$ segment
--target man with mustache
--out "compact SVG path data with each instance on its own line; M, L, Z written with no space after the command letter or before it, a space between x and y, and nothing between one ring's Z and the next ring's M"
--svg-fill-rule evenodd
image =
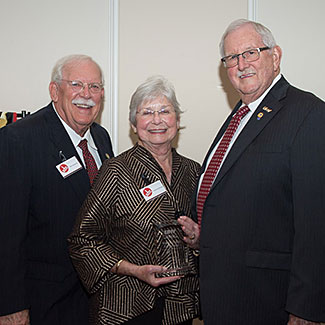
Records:
M223 36L220 45L221 56L229 79L240 96L240 100L218 133L205 159L196 195L196 203L194 208L201 231L200 238L200 289L202 313L205 325L286 325L318 324L325 321L325 140L325 103L314 95L298 89L289 84L280 73L281 49L276 43L271 32L261 24L246 20L237 20L230 24Z
M106 130L94 122L103 105L104 94L103 77L100 67L90 57L83 55L70 55L59 60L53 70L49 89L52 103L26 118L0 129L0 182L1 186L0 205L0 324L21 325L88 325L88 298L73 268L68 253L66 239L70 233L77 214L104 159L113 156L110 138Z

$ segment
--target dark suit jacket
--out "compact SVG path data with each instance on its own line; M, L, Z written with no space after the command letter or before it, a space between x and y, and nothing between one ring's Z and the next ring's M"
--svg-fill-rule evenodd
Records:
M205 325L217 324L238 325L287 325L288 312L305 319L325 322L325 103L313 95L294 88L282 77L265 97L245 127L229 153L212 187L204 205L200 245L200 283L202 311ZM231 118L229 117L219 132L207 155L208 156L224 132ZM258 121L257 114L262 112L263 116ZM239 102L234 111L241 107Z
M31 324L50 325L72 325L88 324L87 308L88 304L87 297L69 258L66 240L72 229L78 211L90 188L89 179L85 168L64 179L55 167L61 162L60 150L68 160L72 156L79 157L67 133L52 107L52 103L38 112L2 129L0 133L0 183L1 187L0 210L0 316L30 308ZM106 153L113 157L111 142L108 133L95 122L91 127L91 133L103 161Z

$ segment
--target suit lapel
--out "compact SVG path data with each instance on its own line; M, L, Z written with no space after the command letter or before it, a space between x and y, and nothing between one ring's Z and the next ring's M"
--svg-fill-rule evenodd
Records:
M92 126L91 125L90 131L93 139L95 143L98 150L99 155L102 162L103 163L105 159L110 158L106 156L109 154L106 150L107 146L107 143L105 146L105 144L102 137L98 136L98 132L96 132L96 129Z
M203 163L201 169L201 174L205 171L206 167L207 161L211 153L223 135L227 128L229 123L230 123L232 117L239 108L241 106L241 102L239 102L228 117L218 132L206 155Z
M47 121L50 132L50 140L52 141L54 150L53 151L54 164L53 168L63 160L60 157L60 151L66 159L68 159L74 156L78 159L81 165L84 166L77 152L74 147L72 142L70 138L56 114L51 104L48 106L49 110L47 117ZM76 194L80 199L82 204L86 193L89 191L90 187L89 178L85 169L83 168L74 174L70 176L68 176L65 180L74 190Z
M204 172L205 171L208 159L212 151L215 147L223 135L230 122L232 117L237 110L238 110L241 105L241 102L239 102L228 117L218 132L206 155L200 170L198 178L199 179ZM197 208L196 207L196 199L199 189L199 181L197 183L194 191L195 195L193 195L192 200L192 206L194 206L194 208L195 212L196 212ZM196 217L196 213L194 214L194 211L193 213Z
M244 128L239 136L236 140L225 160L211 189L212 190L221 180L239 158L242 154L258 135L272 120L280 110L283 107L280 101L286 94L287 89L289 85L283 77L282 77L276 85L270 91L258 107ZM241 105L237 105L237 109ZM259 114L263 114L263 115L259 117Z

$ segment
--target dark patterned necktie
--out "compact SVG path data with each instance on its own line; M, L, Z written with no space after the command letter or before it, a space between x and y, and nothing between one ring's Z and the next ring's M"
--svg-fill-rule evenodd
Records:
M248 106L242 106L236 113L232 118L225 132L223 137L218 146L206 170L202 180L197 199L197 214L199 227L201 227L201 223L202 215L204 204L211 187L213 183L222 161L233 137L239 125L241 120L249 111Z
M87 171L89 176L90 183L92 184L95 177L97 175L98 169L93 156L92 155L89 151L88 148L87 141L86 139L82 139L78 145L82 150L83 155L86 166Z

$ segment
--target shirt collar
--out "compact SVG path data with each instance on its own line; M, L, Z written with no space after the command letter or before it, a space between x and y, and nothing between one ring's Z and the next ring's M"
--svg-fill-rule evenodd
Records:
M274 78L274 79L272 83L266 91L256 100L248 105L251 112L255 112L255 111L265 97L271 89L280 79L282 75L280 74ZM244 105L245 104L241 105L244 106Z

